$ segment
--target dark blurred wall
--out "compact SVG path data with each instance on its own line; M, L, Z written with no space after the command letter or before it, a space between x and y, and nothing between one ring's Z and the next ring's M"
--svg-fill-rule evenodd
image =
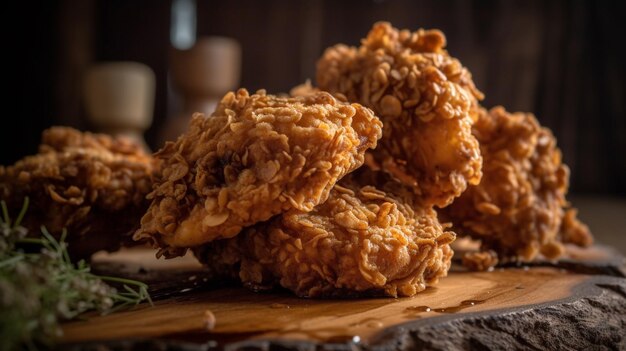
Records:
M5 63L4 72L7 79L3 80L7 92L4 95L0 120L0 164L7 164L26 154L35 152L40 138L40 132L52 123L57 115L53 94L54 74L57 66L58 44L57 30L58 6L53 2L45 2L36 6L19 2L9 2L3 11L5 17L10 16L10 20L3 21L5 28L3 59Z
M308 78L314 79L315 62L326 47L340 42L356 46L375 21L386 20L401 28L439 28L447 34L449 52L460 59L473 73L476 84L487 96L484 104L488 107L501 104L513 111L531 111L557 135L565 160L572 169L572 189L579 192L595 192L626 195L626 137L625 81L623 41L625 6L623 1L526 1L494 0L420 1L398 0L376 1L342 1L320 0L300 1L272 0L198 1L198 35L223 35L238 39L243 46L242 86L252 90L264 88L271 92L285 91ZM106 60L136 60L147 64L157 73L157 95L154 127L147 133L148 141L153 143L156 132L167 116L167 54L169 46L170 1L68 0L36 5L24 1L10 12L24 20L24 30L14 30L17 50L14 56L15 78L11 77L9 103L18 105L10 115L16 127L2 127L2 151L0 162L5 164L34 151L41 129L59 122L85 128L80 97L81 74L91 62Z

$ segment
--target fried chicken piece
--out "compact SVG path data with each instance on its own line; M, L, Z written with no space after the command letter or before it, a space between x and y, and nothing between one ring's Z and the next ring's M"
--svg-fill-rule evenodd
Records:
M182 254L186 248L237 235L242 229L293 208L306 212L327 199L329 191L339 179L362 164L366 149L375 147L381 135L381 123L372 111L358 104L349 104L340 102L327 93L322 92L303 97L281 98L260 91L252 95L242 88L239 92L226 94L212 116L208 118L200 114L194 116L188 131L175 142L169 142L155 155L165 163L155 181L153 191L148 197L154 201L141 222L143 227L135 234L136 239L148 238L161 249L158 255L174 256Z
M487 271L491 269L497 265L498 261L498 257L497 253L492 250L486 250L484 251L477 251L467 252L462 255L462 265L472 271Z
M333 188L327 201L308 212L293 209L266 222L247 229L237 237L196 249L196 256L203 262L229 275L237 273L243 283L255 289L261 289L277 284L291 290L300 297L359 296L367 295L400 296L413 296L447 275L453 253L449 245L455 238L455 233L447 231L439 222L436 213L432 208L415 205L412 200L414 196L410 190L393 194L379 190L372 186L360 187L350 180L343 180ZM398 185L386 187L398 189Z
M6 201L11 213L18 213L26 196L30 198L30 206L22 223L33 233L39 233L40 226L44 225L57 238L65 227L68 232L68 248L73 258L87 258L93 253L100 250L115 251L124 242L131 243L130 236L137 228L141 217L149 204L145 197L151 190L151 175L155 166L151 157L143 152L140 147L123 138L114 138L104 135L80 132L74 129L65 127L53 127L43 132L39 154L26 157L11 166L5 167L0 166L0 198Z
M548 259L555 259L563 253L562 243L571 243L581 246L588 246L593 242L588 227L576 219L576 213L565 200L568 186L569 170L562 162L560 150L556 146L556 140L549 129L542 127L531 113L508 113L502 106L489 110L481 109L478 121L473 125L473 131L480 144L483 157L483 179L478 185L472 186L448 207L442 210L444 217L452 221L454 230L460 235L468 235L481 241L482 249L495 251L501 261L531 261L540 253ZM485 269L495 264L498 260L491 260L491 264L470 265Z
M368 162L371 166L390 172L396 179L415 188L417 194L425 205L433 204L443 208L464 191L468 184L478 184L481 176L481 157L478 143L471 133L471 126L477 115L477 101L483 97L475 87L468 70L456 59L451 57L444 48L446 39L439 30L419 30L412 33L407 30L397 30L388 23L382 22L376 24L358 48L339 45L327 49L317 64L317 84L321 89L371 108L384 123L383 136Z
M136 159L139 162L153 162L153 159L145 153L140 145L128 138L122 137L118 137L114 138L105 134L96 134L88 132L82 132L70 127L57 126L45 130L42 134L42 141L39 150L40 153L51 152L61 152L69 148L82 148L93 149L120 155L125 155L132 159Z

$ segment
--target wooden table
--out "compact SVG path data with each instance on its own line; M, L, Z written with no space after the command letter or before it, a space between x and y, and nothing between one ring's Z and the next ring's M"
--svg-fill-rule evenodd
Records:
M63 349L83 350L90 349L141 350L155 347L159 350L204 350L216 348L230 350L344 350L367 349L387 350L432 349L587 349L593 346L626 350L626 283L623 257L606 247L595 247L589 250L570 249L569 257L558 262L540 262L529 266L497 268L492 272L467 272L457 266L435 288L430 288L413 298L385 298L346 300L321 300L301 299L284 290L267 293L254 293L236 285L212 282L204 277L202 269L191 257L166 261L155 261L150 250L132 250L97 258L95 268L150 282L155 306L144 304L132 310L101 316L94 314L86 315L85 320L64 324Z

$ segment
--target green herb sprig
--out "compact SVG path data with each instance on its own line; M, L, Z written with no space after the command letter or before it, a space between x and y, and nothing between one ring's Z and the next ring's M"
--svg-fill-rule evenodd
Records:
M99 276L91 273L89 265L82 260L75 264L70 260L65 240L68 232L63 231L58 241L42 225L40 237L30 237L27 229L20 225L27 211L29 201L27 197L17 217L12 222L5 201L0 202L2 213L0 220L0 339L2 350L37 349L41 346L50 346L62 333L59 323L66 320L70 320L82 313L92 310L105 314L146 301L152 304L147 290L148 286L141 282L122 278ZM19 246L26 244L42 246L39 253L24 252ZM114 283L122 287L120 291L104 282Z

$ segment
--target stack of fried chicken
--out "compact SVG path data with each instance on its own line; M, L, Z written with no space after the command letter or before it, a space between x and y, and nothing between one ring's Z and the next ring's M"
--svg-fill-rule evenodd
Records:
M563 163L554 136L530 114L518 113L510 114L502 106L486 111L478 102L484 97L475 87L468 70L447 53L444 34L436 30L397 30L388 23L376 23L359 48L338 45L327 49L318 63L317 80L319 88L349 101L360 102L374 110L384 123L382 144L371 153L369 166L389 172L397 181L412 187L417 197L437 206L442 219L453 224L452 229L458 234L480 240L482 251L466 254L463 258L466 266L481 270L491 268L500 261L531 261L540 254L553 260L563 254L563 242L587 247L593 241L588 228L576 219L576 213L565 200L570 170Z
M50 226L55 231L66 226L79 237L109 230L112 215L135 223L130 226L120 224L110 234L136 229L134 240L150 242L158 251L157 256L176 257L190 249L215 275L236 278L255 291L280 285L303 297L348 296L413 296L447 274L453 254L451 246L457 235L479 240L480 250L463 254L462 263L470 269L487 270L499 263L532 261L540 257L555 259L563 255L565 242L588 247L593 239L565 199L569 175L553 135L530 114L507 112L502 106L487 110L480 105L483 95L474 85L470 72L445 50L445 36L438 30L399 31L386 22L376 23L359 48L339 45L327 49L317 64L317 88L307 84L293 89L290 96L272 96L261 90L252 95L244 89L226 94L211 117L196 113L186 133L157 152L154 160L122 142L66 129L53 129L45 133L40 153L0 170L0 194L14 208L25 194L33 198L37 211L32 221Z

